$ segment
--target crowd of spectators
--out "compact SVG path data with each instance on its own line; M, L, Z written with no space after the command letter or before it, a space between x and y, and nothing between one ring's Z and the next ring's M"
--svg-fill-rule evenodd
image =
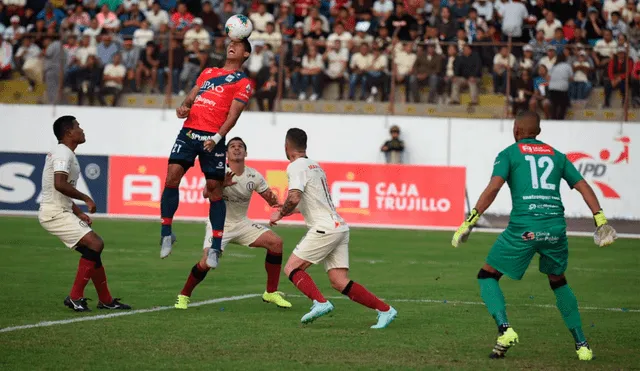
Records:
M0 79L9 78L14 70L20 72L32 87L44 82L49 103L55 101L60 86L77 93L81 105L87 97L91 105L96 98L103 105L105 95L113 95L114 106L123 92L165 93L171 85L172 93L182 95L193 85L201 69L208 66L222 66L225 58L224 22L233 14L246 13L253 22L254 31L250 38L254 51L245 65L246 71L256 82L260 109L272 109L281 80L283 97L314 101L323 97L328 84L336 83L340 99L384 101L389 99L390 86L404 87L401 101L459 104L462 89L468 88L472 104L477 104L481 92L508 95L515 111L527 108L542 109L548 117L564 117L563 105L576 104L587 100L594 86L603 86L605 91L604 107L608 107L616 90L624 97L628 83L632 103L640 105L640 5L633 0L497 0L284 0L73 0L0 0ZM493 86L483 86L483 73L492 75Z

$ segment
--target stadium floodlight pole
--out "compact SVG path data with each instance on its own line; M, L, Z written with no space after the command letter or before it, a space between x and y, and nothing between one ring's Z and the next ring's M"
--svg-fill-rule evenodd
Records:
M400 28L396 28L392 36L392 52L390 53L391 59L391 81L389 95L389 115L395 115L395 101L396 81L397 71L396 67L395 54L397 44L399 41L397 38Z
M512 41L512 37L513 36L509 35L507 45L508 50L507 63L506 79L505 100L505 107L503 115L503 118L507 118L509 111L510 101L511 93L510 95L511 85L511 80L512 68L510 64L510 58L512 54L512 50L513 46ZM515 116L515 111L511 113Z
M276 103L274 106L273 112L277 111L282 109L281 105L283 89L284 79L284 61L286 57L286 53L289 45L290 40L287 42L281 42L280 49L280 57L278 69L278 75L277 90ZM274 119L274 125L275 123L275 117Z
M625 90L623 106L623 121L626 122L628 121L629 104L630 90L630 84L631 72L629 69L630 53L629 55L630 49L628 41L625 46Z
M166 87L165 94L165 102L163 112L163 119L164 121L164 116L166 108L171 109L173 105L172 103L173 81L173 75L174 71L173 68L174 62L172 44L175 35L171 32L169 35L168 58L168 73L167 75L168 79L168 83Z

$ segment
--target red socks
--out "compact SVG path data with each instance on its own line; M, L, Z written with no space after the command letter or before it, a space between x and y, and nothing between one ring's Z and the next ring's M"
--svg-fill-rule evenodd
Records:
M290 274L289 278L296 287L304 294L309 298L318 302L323 303L327 301L319 290L316 285L312 279L305 271L298 269L294 269Z
M107 284L107 280L105 271L104 266L100 266L99 268L95 268L92 278L95 288L98 294L99 300L104 304L108 304L112 303L113 299L111 295Z
M390 306L382 301L364 287L353 281L350 281L342 292L342 294L346 295L352 300L369 308L385 312L389 310Z
M267 273L267 281L266 292L271 293L277 291L278 288L281 269L282 259L282 255L277 255L267 251L265 262L265 269Z
M192 292L199 283L205 278L207 273L208 273L209 269L208 267L201 267L199 262L193 266L193 267L183 288L180 294L186 296L190 297L192 294Z
M80 258L76 276L69 296L72 300L76 300L80 299L84 297L84 289L93 275L95 271L95 262L84 258Z

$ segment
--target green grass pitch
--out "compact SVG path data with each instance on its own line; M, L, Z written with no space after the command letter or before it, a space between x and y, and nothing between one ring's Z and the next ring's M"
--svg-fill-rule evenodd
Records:
M636 240L618 240L612 247L600 249L589 238L570 238L570 261L567 277L580 302L585 332L597 358L590 364L577 361L571 337L554 305L555 300L544 275L537 273L537 259L520 283L504 278L501 283L507 300L509 319L520 336L520 344L513 348L504 360L487 359L496 337L496 327L480 301L476 275L496 235L476 232L462 249L450 248L450 232L402 231L354 229L351 235L351 277L396 307L400 314L387 330L369 330L376 318L375 312L348 301L331 289L321 267L312 267L310 273L326 296L331 296L336 309L333 314L305 327L298 322L311 305L282 274L279 287L295 306L287 311L264 303L257 297L193 307L185 311L167 310L0 333L0 370L64 369L83 370L95 369L336 370L444 369L492 370L499 369L562 370L578 369L623 370L640 369L640 251ZM0 328L106 314L96 310L87 314L75 314L61 304L73 280L79 256L42 230L35 218L4 218L0 218ZM159 259L159 223L97 220L93 227L104 238L106 246L103 257L112 293L138 310L172 305L190 270L200 256L204 223L177 223L173 228L179 239L171 256L164 260ZM264 250L230 245L222 258L219 270L211 272L194 293L193 302L264 292ZM275 230L285 239L285 260L305 231L300 228L280 227ZM91 282L85 290L94 308L98 301Z

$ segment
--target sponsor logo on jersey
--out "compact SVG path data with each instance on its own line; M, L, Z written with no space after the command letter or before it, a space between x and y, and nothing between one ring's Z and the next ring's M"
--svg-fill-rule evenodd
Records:
M629 164L630 158L630 147L631 139L627 136L615 138L613 141L619 143L618 148L615 150L620 152L617 156L612 157L612 151L608 148L603 148L599 151L597 156L581 151L568 152L566 155L570 162L574 164L583 177L591 181L602 193L605 198L616 199L621 198L619 192L612 187L609 183L604 180L611 166L620 166Z
M191 130L189 130L186 134L187 137L193 140L202 141L213 140L214 135L204 135L196 133L195 133Z
M535 233L533 232L526 231L521 235L523 240L528 241L535 240Z
M553 155L554 151L552 147L546 144L519 143L518 145L521 153L526 154L549 155Z

